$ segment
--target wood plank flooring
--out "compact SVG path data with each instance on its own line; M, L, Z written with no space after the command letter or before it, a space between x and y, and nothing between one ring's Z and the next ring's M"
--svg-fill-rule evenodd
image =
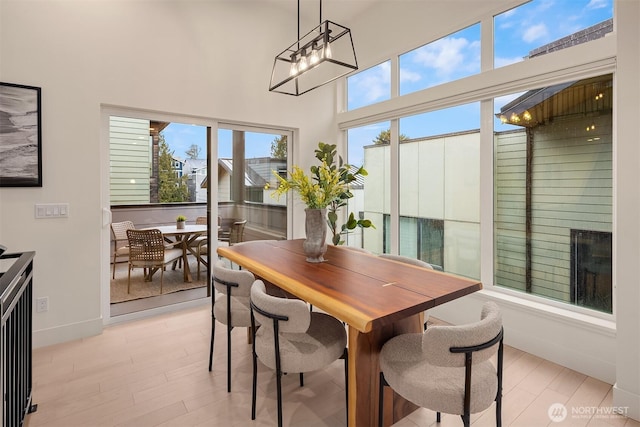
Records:
M196 308L107 327L102 335L34 350L33 402L38 404L38 411L26 417L26 427L192 426L228 427L233 426L276 426L275 376L271 370L259 364L257 420L250 420L251 392L251 346L247 344L246 329L235 329L232 333L232 393L226 393L226 327L217 322L216 329L213 372L207 371L211 322L210 306ZM610 385L510 347L505 346L503 425L533 427L550 425L640 427L639 422L619 416L603 415L612 405L612 389ZM305 387L299 388L297 374L283 377L284 424L288 426L337 427L346 425L344 394L343 361L337 361L326 369L305 375ZM436 426L435 413L421 408L393 426L397 427ZM561 423L553 423L547 412L553 403L563 403L568 410L568 417ZM483 413L472 416L472 426L495 426L495 411L493 407ZM440 426L445 427L462 425L459 417L444 414ZM601 408L601 412L588 413L574 416L571 408Z

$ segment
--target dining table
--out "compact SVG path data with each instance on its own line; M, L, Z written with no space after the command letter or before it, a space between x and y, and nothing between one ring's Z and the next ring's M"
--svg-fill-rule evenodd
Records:
M395 335L423 331L424 311L482 289L482 283L476 280L378 257L374 254L351 250L341 246L328 246L323 262L315 263L307 262L303 247L303 239L249 242L228 247L218 247L217 253L253 273L256 277L294 297L301 299L344 322L348 333L348 426L355 427L378 425L379 355L382 345ZM416 406L387 387L384 398L385 426L391 425L415 410Z
M190 253L199 259L208 268L208 262L206 257L201 257L199 253L194 249L193 243L200 237L207 236L208 230L208 225L199 225L185 224L183 228L179 228L175 225L171 225L151 227L145 229L155 229L160 230L165 240L169 243L180 247L183 250L184 282L192 282L192 277L187 257Z

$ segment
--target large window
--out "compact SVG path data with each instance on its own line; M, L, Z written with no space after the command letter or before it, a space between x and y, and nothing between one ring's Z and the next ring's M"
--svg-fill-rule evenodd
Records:
M285 175L287 167L288 143L292 133L269 129L259 130L235 126L225 126L218 131L218 212L220 225L226 229L232 222L247 220L243 240L274 239L282 239L287 237L287 209L286 196L280 199L272 197L273 189L277 187L277 181L274 172Z
M612 75L614 46L604 38L613 30L613 0L556 1L534 0L495 16L481 16L481 23L493 21L492 31L480 31L479 23L390 59L390 64L398 63L399 73L389 73L392 101L387 108L365 109L338 115L338 125L348 130L349 158L364 151L364 162L370 174L364 181L364 216L373 218L378 230L364 233L364 247L376 253L391 252L417 258L443 267L445 271L483 280L486 288L503 292L528 294L532 298L549 300L607 314L613 313L612 247L613 213ZM347 82L350 106L371 104L350 78ZM487 64L481 69L478 59L494 56L494 70ZM584 43L596 44L603 49L571 48ZM361 139L360 134L374 127L377 133ZM531 67L508 64L528 60ZM554 62L539 57L553 53ZM490 40L480 40L482 35L491 35Z
M479 102L401 118L399 122L400 135L399 156L399 210L400 220L399 253L441 266L447 271L470 277L480 278L479 191L480 109ZM443 235L440 251L433 247L439 235Z
M346 242L349 246L355 246L365 248L375 253L383 253L385 244L384 217L390 213L390 195L389 170L390 162L389 153L390 122L384 122L351 129L348 132L348 155L347 162L355 167L364 166L369 174L350 188L354 196L348 202L348 210L358 217L371 220L375 228L357 229L347 235Z
M413 50L399 57L400 71L400 95L402 95L472 75L480 72L480 23L472 26Z
M111 205L131 205L155 203L207 202L207 191L201 186L206 175L207 157L206 142L207 127L178 123L128 117L110 116L110 195Z
M496 102L495 165L495 237L496 259L495 281L496 285L612 313L611 249L612 217L612 124L613 105L612 74L530 90ZM513 130L499 130L506 124Z
M347 78L347 90L348 94L347 109L351 110L386 100L390 99L391 93L390 79L391 80L390 60L354 74Z
M560 1L534 0L517 7L494 17L494 67L497 68L596 39L613 30L613 0L582 0Z

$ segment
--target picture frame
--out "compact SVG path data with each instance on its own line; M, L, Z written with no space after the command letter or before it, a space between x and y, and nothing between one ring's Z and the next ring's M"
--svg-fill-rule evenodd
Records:
M0 82L0 187L42 187L42 137L41 114L41 88L13 83Z

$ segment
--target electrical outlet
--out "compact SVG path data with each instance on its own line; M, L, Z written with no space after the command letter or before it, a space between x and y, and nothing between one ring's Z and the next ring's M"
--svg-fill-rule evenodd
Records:
M36 312L47 312L49 309L49 298L47 297L41 297L36 299Z

